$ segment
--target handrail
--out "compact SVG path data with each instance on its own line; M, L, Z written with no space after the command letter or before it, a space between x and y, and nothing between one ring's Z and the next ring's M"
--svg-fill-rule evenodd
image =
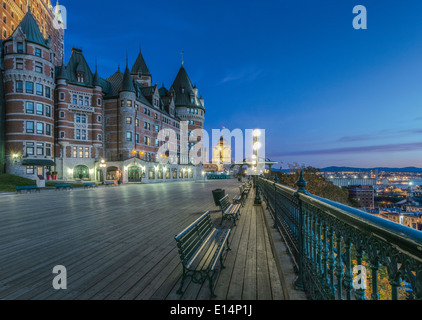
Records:
M401 298L422 299L422 232L370 214L354 208L308 193L305 188L306 183L301 172L297 190L263 178L258 180L258 188L274 220L274 225L280 232L297 267L298 277L295 284L297 288L307 290L314 299L380 299L378 276L378 270L383 267L387 272L392 295L386 298L395 300ZM371 283L366 288L366 267L371 277ZM404 293L403 282L412 288ZM354 273L356 267L360 267L355 278Z

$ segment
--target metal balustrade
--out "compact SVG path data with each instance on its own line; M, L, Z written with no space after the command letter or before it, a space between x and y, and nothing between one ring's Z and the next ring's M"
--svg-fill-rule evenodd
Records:
M347 300L412 299L422 299L422 232L370 214L354 208L310 194L305 190L306 184L301 171L297 190L263 178L259 178L258 188L274 221L274 227L277 228L292 258L298 275L295 285L298 289L306 290L313 299Z

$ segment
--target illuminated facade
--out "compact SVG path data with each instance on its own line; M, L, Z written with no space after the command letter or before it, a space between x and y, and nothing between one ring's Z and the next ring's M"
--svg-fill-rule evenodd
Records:
M63 37L56 37L60 43L56 45L52 39L48 23L35 17L44 15L47 22L54 15L49 1L34 1L15 29L14 24L6 32L2 50L0 79L2 84L0 92L0 119L4 124L0 133L0 157L5 161L5 172L36 180L47 176L48 172L55 172L58 180L86 180L93 181L116 180L123 182L159 182L168 180L193 179L201 175L202 168L189 164L188 151L191 146L186 137L193 129L202 129L205 115L204 100L198 96L198 89L192 84L182 63L173 85L169 89L152 84L152 76L140 51L131 69L128 62L123 73L119 70L107 78L100 78L96 66L94 73L88 64L81 49L74 48L66 65L62 57ZM166 154L159 154L159 150L164 142L159 140L158 132L174 135L175 141L169 142ZM187 126L187 132L182 132L182 120ZM173 159L166 159L169 155L178 155ZM43 8L50 8L49 16ZM182 140L187 145L180 145Z

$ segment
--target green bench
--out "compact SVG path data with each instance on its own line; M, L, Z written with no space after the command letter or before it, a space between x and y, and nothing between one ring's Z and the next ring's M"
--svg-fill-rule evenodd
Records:
M98 185L94 182L87 182L89 183L84 183L84 189L89 188L93 188L97 186Z
M22 191L30 192L34 191L35 192L40 192L40 188L36 185L25 185L21 186L16 186L16 192L18 193L22 193Z
M209 211L207 211L190 225L175 237L181 261L183 268L183 272L180 286L177 292L179 294L183 293L182 289L186 278L191 278L192 282L201 284L208 280L210 292L212 297L216 297L213 287L213 282L219 260L221 269L225 268L223 264L223 260L230 249L229 244L229 236L232 229L216 229L212 223Z
M68 190L72 189L72 188L71 184L55 184L55 188L56 192L58 190Z
M240 215L240 208L241 204L238 203L234 204L231 203L228 197L228 195L226 195L221 199L219 200L221 212L222 212L222 217L220 225L221 223L222 225L223 220L230 220L232 221L234 226L236 225L236 220L238 220L238 216Z

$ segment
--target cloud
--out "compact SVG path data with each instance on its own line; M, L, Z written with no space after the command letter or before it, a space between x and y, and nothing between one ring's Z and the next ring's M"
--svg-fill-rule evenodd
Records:
M370 146L351 147L337 148L328 149L312 150L305 150L288 152L275 155L273 155L279 157L288 156L301 156L305 155L309 156L320 155L337 155L346 154L369 153L376 153L399 152L418 151L422 151L422 143L399 143L397 144L376 145Z
M234 71L233 71L227 74L220 82L220 84L224 84L228 82L237 81L252 81L256 79L262 72L262 70L251 67L246 67L240 70Z

